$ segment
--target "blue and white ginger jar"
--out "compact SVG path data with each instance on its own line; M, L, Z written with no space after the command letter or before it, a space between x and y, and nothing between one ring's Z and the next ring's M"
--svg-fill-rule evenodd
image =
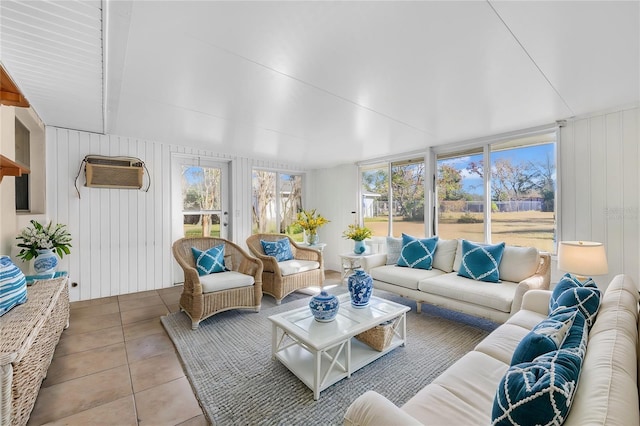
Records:
M357 269L348 279L348 289L350 293L352 306L356 308L365 308L369 303L373 288L373 281L370 275L361 269Z
M339 302L337 297L322 290L319 295L312 297L310 302L309 307L316 321L323 322L329 322L334 320L339 310Z
M42 250L37 250L38 254L35 258L33 264L34 271L39 275L52 274L56 272L58 266L59 260L57 255L53 249L40 249Z

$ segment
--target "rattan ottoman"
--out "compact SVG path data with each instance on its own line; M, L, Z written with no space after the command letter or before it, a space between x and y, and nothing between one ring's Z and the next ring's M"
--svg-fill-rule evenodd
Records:
M27 302L14 308L0 318L0 425L26 425L34 405L42 382L45 377L61 334L68 324L69 312L68 277L62 277L56 279L37 281L27 289Z

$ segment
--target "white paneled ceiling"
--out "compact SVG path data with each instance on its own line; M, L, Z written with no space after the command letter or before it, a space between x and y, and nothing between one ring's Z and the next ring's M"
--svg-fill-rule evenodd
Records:
M306 2L130 1L90 2L1 0L1 60L46 124L128 136L320 168L423 149L429 146L527 128L570 117L640 103L640 10L638 1L518 1ZM107 26L102 44L102 16ZM103 56L106 62L106 74L102 77ZM104 56L94 52L104 45Z
M95 132L103 132L103 95L102 3L98 0L84 1L32 1L0 0L0 60L45 124Z

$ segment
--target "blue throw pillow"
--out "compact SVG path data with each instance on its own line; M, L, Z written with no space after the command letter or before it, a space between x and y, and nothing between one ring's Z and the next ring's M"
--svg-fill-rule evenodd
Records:
M0 256L0 317L17 305L25 303L27 299L26 280L25 276L21 270L12 262L9 256Z
M463 239L462 242L462 258L459 270L458 275L475 280L489 282L499 282L499 267L504 250L505 242L493 245L481 245L473 243Z
M268 241L260 240L261 244L266 255L275 257L278 262L285 261L293 259L293 255L291 250L290 243L288 238L283 238L276 241Z
M574 322L569 331L561 348L555 351L539 356L530 362L511 366L499 384L494 400L492 415L492 425L559 425L564 422L568 414L577 389L579 377L587 346L588 330L582 314L576 313Z
M577 309L584 317L589 327L591 327L595 321L600 305L601 293L592 279L582 282L569 274L565 274L554 288L551 295L549 309L550 315L560 312Z
M572 311L556 315L543 320L534 327L519 343L512 356L511 365L532 361L538 356L560 349L568 332L574 323L577 312Z
M426 239L420 239L402 233L402 246L398 260L396 265L406 267L424 269L432 269L433 260L437 246L438 236Z
M209 275L207 274L222 272L226 271L224 260L224 244L214 246L206 251L202 251L192 246L192 252L195 260L196 266L199 276Z

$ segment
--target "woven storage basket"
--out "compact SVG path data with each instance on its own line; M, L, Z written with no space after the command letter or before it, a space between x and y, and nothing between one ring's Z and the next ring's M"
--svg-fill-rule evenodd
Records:
M393 329L394 321L389 321L382 324L378 325L355 336L359 340L365 343L374 349L382 351L388 347L392 340L394 334Z

